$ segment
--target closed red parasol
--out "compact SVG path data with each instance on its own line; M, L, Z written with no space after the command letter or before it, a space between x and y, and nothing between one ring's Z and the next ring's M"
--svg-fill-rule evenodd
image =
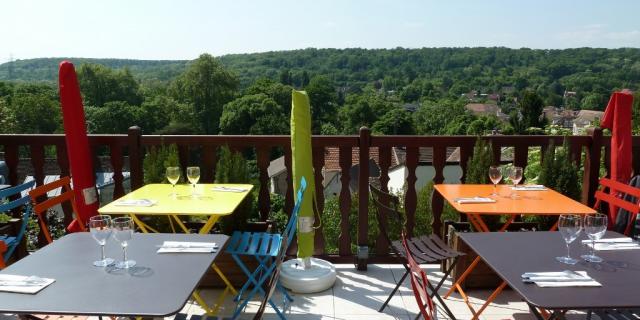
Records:
M610 178L625 184L629 182L632 172L632 126L631 119L632 113L633 95L627 90L613 93L607 106L602 120L600 126L611 130L612 134L611 141L610 174ZM610 208L609 225L616 221L617 208Z
M99 204L97 200L97 194L95 186L95 180L86 128L86 124L81 96L76 74L73 64L67 61L62 61L59 66L59 88L68 158L69 160L77 212L78 215L82 221L87 222L91 216L96 215ZM76 219L66 228L71 232L76 232L82 230Z

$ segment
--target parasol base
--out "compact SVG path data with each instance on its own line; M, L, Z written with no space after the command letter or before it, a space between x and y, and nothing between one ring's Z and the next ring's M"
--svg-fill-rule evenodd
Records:
M302 259L293 259L283 263L280 272L280 281L283 286L297 293L314 293L323 291L333 286L336 279L336 273L335 266L329 262L321 259L311 258L311 268L304 269Z

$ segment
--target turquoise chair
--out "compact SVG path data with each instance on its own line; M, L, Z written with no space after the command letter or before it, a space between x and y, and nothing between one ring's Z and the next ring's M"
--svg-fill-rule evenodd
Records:
M297 192L296 202L293 210L283 234L242 232L236 231L232 235L226 250L231 255L243 272L247 275L248 279L239 292L236 298L239 302L231 319L236 319L255 294L259 292L263 295L270 305L281 319L286 319L281 311L271 299L268 294L263 288L264 284L272 275L278 265L277 260L290 245L297 228L298 215L306 188L307 184L305 178L301 177L300 186ZM242 256L253 256L257 260L258 264L256 270L250 271L240 258ZM284 288L276 283L275 287L283 293L286 300L293 301ZM243 299L243 295L251 286L252 288Z
M17 235L15 236L0 235L0 241L2 241L6 244L7 249L3 255L3 260L6 262L12 255L22 240L26 231L29 219L31 215L30 197L27 195L20 197L22 192L30 189L34 187L35 181L33 180L17 186L4 189L0 191L0 198L3 202L0 206L0 212L10 213L10 211L20 206L24 206L24 212L21 225ZM13 200L10 199L15 196L20 196L17 199Z

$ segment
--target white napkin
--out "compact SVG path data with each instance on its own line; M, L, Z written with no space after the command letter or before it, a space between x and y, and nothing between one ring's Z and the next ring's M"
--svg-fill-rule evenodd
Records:
M218 247L216 243L208 242L191 242L169 241L165 241L160 247L156 253L213 253L217 251Z
M0 291L8 292L21 293L35 294L55 281L55 279L47 278L43 278L35 276L26 276L6 274L0 274Z
M573 287L577 286L582 287L602 286L600 283L589 277L586 271L572 271L567 270L559 272L536 272L526 273L522 275L523 282L532 282L541 287Z
M530 185L521 185L514 187L512 187L512 190L521 191L543 191L548 189L543 185L536 185L532 184Z
M124 200L119 200L115 202L116 207L117 206L124 206L143 207L149 207L155 205L157 202L157 200L145 199L122 199Z
M249 190L248 188L234 187L219 186L217 187L213 187L212 189L213 191L222 192L236 192L240 193L245 192Z
M454 201L460 204L464 204L483 203L494 203L497 201L493 199L485 197L470 197L466 198L455 198Z
M594 249L597 251L605 251L626 250L631 250L640 249L640 244L636 243L596 243ZM591 248L593 244L587 244L587 246Z
M596 244L601 243L633 243L633 239L628 237L620 237L618 238L612 238L600 239L595 241ZM590 244L593 242L589 239L582 240L583 245L584 244Z

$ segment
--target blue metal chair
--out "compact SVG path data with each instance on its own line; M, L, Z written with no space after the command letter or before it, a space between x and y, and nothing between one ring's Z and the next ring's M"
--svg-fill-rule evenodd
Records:
M263 287L265 283L272 275L278 264L275 261L283 249L286 251L294 237L297 227L298 215L307 185L304 177L301 177L300 186L296 194L296 200L294 208L283 233L281 234L242 232L237 231L233 233L225 251L230 254L244 273L247 275L248 279L239 292L237 298L238 304L234 313L232 319L236 319L256 293L260 292L262 295L267 297L268 303L275 311L281 319L286 319L282 312L268 296ZM258 263L257 268L251 272L241 260L240 256L254 256ZM283 293L285 300L294 301L278 282L275 288ZM243 298L244 293L252 286L252 287L245 298Z
M0 204L0 212L8 212L20 206L25 206L24 212L21 225L16 236L0 235L0 240L6 244L7 248L2 257L5 263L12 255L21 242L26 231L29 219L31 214L30 197L27 195L11 201L11 197L20 196L22 192L30 189L35 185L35 181L33 180L17 186L4 189L0 191L0 200L6 199L7 202Z

